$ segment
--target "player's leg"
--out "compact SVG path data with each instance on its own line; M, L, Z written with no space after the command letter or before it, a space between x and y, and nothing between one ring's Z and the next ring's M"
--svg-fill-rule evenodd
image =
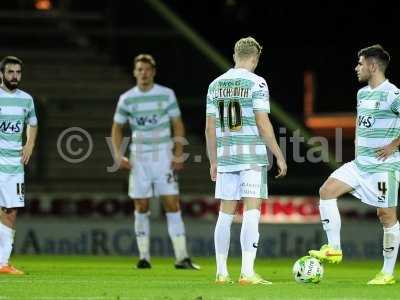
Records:
M377 274L375 278L369 281L368 284L391 284L395 283L395 279L393 275L399 247L400 235L399 223L397 219L397 215L396 211L397 207L391 207L389 208L377 208L377 214L380 221L383 226L383 251L384 263L381 272Z
M321 219L322 224L327 236L328 244L335 249L340 250L341 248L340 238L341 220L340 215L337 204L337 198L353 190L351 186L340 180L332 177L329 177L325 183L322 186L319 191L320 201L319 207Z
M323 245L320 250L310 250L309 253L312 256L324 261L332 263L339 263L342 259L341 242L340 238L341 220L337 204L337 198L352 191L358 184L358 176L355 165L351 163L347 163L333 173L331 175L324 183L319 190L320 201L319 206L321 221L327 237L328 243L327 245Z
M267 170L266 166L261 167L256 167L249 170L240 171L240 196L244 203L244 207L240 238L242 254L241 274L238 282L243 285L264 284L270 284L272 283L261 278L261 276L255 273L254 266L259 240L259 232L260 210L262 199L268 199L267 178Z
M221 199L219 213L214 232L214 238L216 261L216 278L215 282L219 284L233 283L230 277L227 265L227 262L231 237L231 227L240 197L239 188L239 182L240 176L239 172L226 172L222 173L217 173L215 192L215 199Z
M135 210L135 214L134 227L137 243L139 255L139 260L137 264L137 268L144 269L151 268L150 259L150 226L149 217L150 213L149 208L149 199L147 198L139 199L141 198L133 199L134 203Z
M138 158L133 162L134 168L129 175L129 196L134 202L134 227L137 243L139 255L139 260L136 267L142 269L151 268L150 259L150 243L149 200L153 194L151 182L146 166Z
M0 251L0 274L22 275L23 273L22 271L18 270L9 264L9 261L11 254L13 246L15 231L16 220L17 214L17 208L2 208L0 215L0 246L1 244Z
M238 201L232 200L221 200L219 213L214 232L214 238L216 258L217 270L216 283L232 283L232 280L230 278L227 265L227 260L229 251L231 234L231 225L238 205Z
M188 254L186 244L186 236L185 227L182 218L180 207L179 199L178 195L162 195L160 197L162 201L166 215L168 232L171 240L175 256L176 262L180 262L186 258L188 258Z
M24 174L19 174L11 175L2 182L0 184L0 208L1 206L0 215L0 274L22 275L24 273L10 265L9 261L13 246L14 241L15 229L18 208L24 206Z
M241 275L240 284L248 283L242 278L253 278L257 275L254 270L254 263L256 256L258 246L259 238L259 227L261 198L243 198L244 203L244 207L242 225L241 229L240 238L242 253Z
M160 195L166 214L168 232L173 246L175 257L175 268L180 269L201 269L198 265L194 264L188 255L185 228L181 212L180 206L179 187L177 174L171 169L171 162L172 157L170 152L159 152L157 158L153 160L151 169L155 192L156 195Z
M174 251L176 261L175 266L178 269L199 269L199 266L193 263L188 255L186 237L186 233L184 223L182 217L180 206L179 195L160 195L166 214L168 232L171 240Z
M17 213L17 208L2 208L0 215L0 273L2 273L3 268L9 266L9 260L12 250L13 243L15 230L15 226Z
M384 262L381 272L377 274L375 278L369 281L368 284L392 284L396 282L393 274L398 253L400 238L400 232L397 214L398 190L399 189L400 173L391 171L392 172L376 173L369 177L369 185L376 191L370 197L369 202L378 200L377 205L382 206L377 208L377 215L383 227L383 252Z

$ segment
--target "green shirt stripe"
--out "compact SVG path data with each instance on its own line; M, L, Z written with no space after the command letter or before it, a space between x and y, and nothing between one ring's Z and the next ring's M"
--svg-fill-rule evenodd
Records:
M374 92L368 91L361 91L358 95L358 100L372 100L377 101L375 100L383 101L387 101L388 92L386 91L372 91Z
M267 155L258 155L248 154L245 154L241 155L236 155L217 157L218 165L219 166L237 165L240 164L257 164L268 165Z
M391 110L380 110L361 108L359 108L357 109L358 115L370 115L377 119L382 119L395 118L398 116Z
M0 132L0 140L2 140L14 142L21 142L22 140L22 134L7 134ZM21 129L22 131L22 128Z
M129 112L123 108L121 107L117 109L117 113L125 117L128 117L129 116Z
M20 157L22 153L22 151L20 150L10 149L0 148L0 157Z
M253 100L250 98L244 98L234 97L230 97L228 98L234 100L236 98L241 99L237 102L240 102L240 106L243 108L249 108L253 106ZM215 105L217 109L219 106L218 102L223 101L221 100L215 100L214 102L214 106ZM224 101L224 106L225 108L229 106L230 101Z
M228 136L218 137L217 140L217 147L229 146L236 145L265 145L265 144L261 137L252 135L241 135L239 136Z
M164 122L152 127L150 126L143 127L135 126L131 126L132 132L133 130L136 131L142 132L145 131L150 131L160 129L170 128L170 124L169 120L165 122Z
M241 121L242 119L242 126L256 126L256 121L254 117L248 117L242 116ZM219 117L217 120L216 118L216 127L219 128L221 127L220 121ZM224 120L224 124L228 124L229 121L227 117L225 117Z
M393 102L391 106L392 111L396 112L400 112L400 99L398 98L394 101Z
M133 111L132 115L135 116L143 116L141 115L147 116L149 114L157 114L161 116L166 115L166 111L163 109L157 109L153 110L147 110Z
M177 103L173 102L175 103L172 103L166 107L166 111L170 111L170 110L178 108L178 107Z
M168 135L167 137L157 138L148 138L142 139L144 138L138 139L133 139L132 142L134 144L157 144L166 143L171 141L171 139Z
M364 156L373 157L377 158L377 154L376 152L382 147L375 148L371 147L357 146L357 156ZM400 151L396 151L392 154L398 154L399 152Z
M130 97L129 97L124 100L124 102L126 105L135 104L147 103L154 102L164 102L168 101L168 96L166 95L151 95L149 96Z
M23 173L24 172L24 168L23 168L22 164L20 165L0 165L0 173L13 174Z
M32 100L27 98L11 98L7 97L7 98L0 97L0 106L17 107L21 107L29 109L31 105Z
M25 115L10 115L0 114L0 121L4 120L11 121L9 120L14 121L21 121L19 122L23 123L25 119Z
M372 138L396 138L400 137L400 128L375 128L371 129L367 128L358 128L357 131L357 136L359 137Z
M400 170L400 162L390 163L372 164L366 165L362 164L356 160L355 159L355 163L360 170L367 173L374 173L385 172L396 171Z

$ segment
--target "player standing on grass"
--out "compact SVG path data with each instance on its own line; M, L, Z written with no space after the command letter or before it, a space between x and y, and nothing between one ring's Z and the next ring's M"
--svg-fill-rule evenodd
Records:
M153 83L156 72L156 64L154 58L147 54L142 54L135 57L133 74L137 81L137 85L120 96L114 117L114 121L112 129L112 141L116 159L120 164L120 168L131 170L129 181L129 196L134 200L135 212L135 220L134 225L140 258L136 267L142 269L151 268L150 259L150 247L149 200L153 195L160 196L166 213L169 235L171 239L176 259L175 268L180 269L200 269L190 259L187 252L185 230L180 208L178 183L175 171L183 169L183 151L182 142L185 132L174 91L166 87ZM132 133L131 153L130 160L124 157L121 148L123 137L123 126L128 120ZM171 124L175 145L171 138ZM172 154L171 148L175 148Z
M355 146L356 150L356 156L354 160L344 165L332 173L320 189L320 210L321 220L328 239L328 244L323 246L320 250L310 250L309 254L323 261L338 263L342 261L342 253L340 239L341 220L337 205L337 198L349 192L367 204L377 207L377 215L383 227L383 251L384 263L381 271L367 284L391 284L396 283L393 274L398 251L400 234L396 211L397 207L400 172L400 155L399 151L400 139L400 92L398 88L387 80L385 75L390 59L389 54L379 45L374 45L358 51L358 64L355 69L359 82L368 82L367 86L360 89L357 94L357 117Z
M1 209L0 214L0 274L4 274L23 275L22 271L18 270L9 264L9 260L12 249L14 238L17 213L17 207L24 207L25 202L24 197L24 166L29 162L35 143L37 132L37 120L35 112L33 99L30 95L17 88L21 79L22 69L22 61L16 57L10 56L6 56L0 63L0 74L2 82L0 90L0 205ZM24 128L24 124L27 124L25 145L22 148L22 136Z
M246 37L236 42L234 49L235 68L229 70L213 81L209 87L207 97L207 108L206 131L207 147L210 163L210 171L211 179L216 182L215 198L221 199L219 216L216 224L214 236L217 268L216 283L232 283L227 267L227 260L230 242L230 228L240 199L244 202L244 210L240 238L242 253L242 265L239 283L244 285L251 284L272 284L254 272L254 264L259 238L258 228L259 224L261 200L268 198L267 181L267 168L268 162L266 144L277 159L277 163L279 171L277 177L286 176L287 166L282 153L276 141L273 129L268 117L270 111L268 86L265 79L253 73L258 63L262 48L254 38Z

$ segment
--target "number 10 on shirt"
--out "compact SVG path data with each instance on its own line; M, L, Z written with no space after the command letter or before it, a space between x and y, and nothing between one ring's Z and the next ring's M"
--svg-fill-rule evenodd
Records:
M219 101L218 102L218 108L221 127L221 131L224 133L226 125L229 129L229 131L240 131L242 127L242 111L241 106L239 100L230 100L227 105L224 104L228 101L221 100ZM228 124L225 124L225 110L226 112L227 117Z

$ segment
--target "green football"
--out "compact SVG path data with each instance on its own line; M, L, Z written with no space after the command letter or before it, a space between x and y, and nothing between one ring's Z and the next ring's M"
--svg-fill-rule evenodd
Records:
M324 273L323 267L319 260L310 256L303 256L296 261L293 267L293 273L295 281L301 283L319 283L323 277L323 271Z

